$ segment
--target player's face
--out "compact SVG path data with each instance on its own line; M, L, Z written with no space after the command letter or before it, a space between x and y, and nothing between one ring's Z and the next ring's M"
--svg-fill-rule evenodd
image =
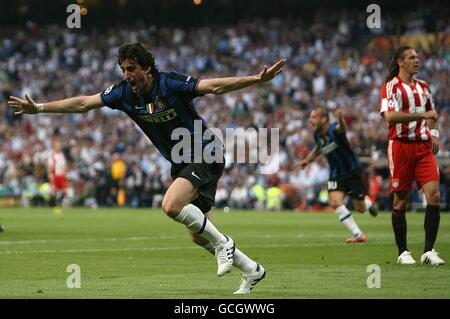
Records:
M310 119L309 120L312 127L314 131L317 131L321 129L321 125L320 121L321 117L319 113L315 110L313 110L310 115Z
M411 50L407 50L403 53L404 58L399 60L399 64L400 68L402 68L409 74L416 75L418 72L420 64L420 60L418 55L416 51L413 49L409 49Z
M120 65L122 71L126 80L127 80L131 87L133 91L139 93L144 94L142 93L147 93L152 83L152 77L149 70L144 70L139 64L132 60L125 59Z

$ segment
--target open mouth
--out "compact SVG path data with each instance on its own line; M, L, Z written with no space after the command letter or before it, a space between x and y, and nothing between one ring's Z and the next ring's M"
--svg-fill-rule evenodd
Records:
M131 86L133 90L136 89L136 81L133 79L129 79L131 80L128 80L129 85Z

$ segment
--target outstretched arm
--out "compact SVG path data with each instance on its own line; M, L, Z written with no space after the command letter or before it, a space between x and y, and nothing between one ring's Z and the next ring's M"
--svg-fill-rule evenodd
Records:
M337 107L334 113L338 120L336 128L339 133L342 133L346 132L347 129L346 122L342 114L340 107Z
M316 159L321 153L321 152L318 146L316 146L307 156L306 158L296 163L295 166L299 166L303 169L304 168Z
M204 79L200 80L197 88L199 94L206 94L210 93L215 94L221 94L242 89L250 86L272 80L273 78L283 70L283 67L286 63L286 59L282 59L270 67L265 66L263 70L258 74L250 76L238 77L215 78L213 79Z
M8 102L9 106L15 110L14 114L17 115L23 114L50 113L82 113L94 109L103 107L103 103L100 94L89 96L80 96L57 101L42 103L37 103L31 98L25 95L25 100L11 95Z

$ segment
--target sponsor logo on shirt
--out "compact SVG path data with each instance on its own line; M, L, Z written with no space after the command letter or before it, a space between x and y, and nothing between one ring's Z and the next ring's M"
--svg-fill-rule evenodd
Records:
M334 142L332 142L320 148L321 152L324 154L328 154L333 151L337 148L338 148L338 145Z
M139 116L140 119L146 122L153 123L160 123L167 122L177 117L178 114L176 113L175 109L172 109L172 108L165 111L157 113L149 113L152 115L147 115Z
M412 107L411 106L410 113L414 113L419 114L424 113L426 111L425 108L426 107Z

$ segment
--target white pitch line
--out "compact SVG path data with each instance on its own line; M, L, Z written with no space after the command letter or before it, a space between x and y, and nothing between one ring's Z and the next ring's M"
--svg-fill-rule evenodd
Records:
M190 249L197 248L195 247L150 247L146 248L145 246L140 248L118 248L106 249L102 248L96 249L85 249L51 250L40 250L18 251L8 251L0 252L0 255L13 254L25 254L30 253L30 254L53 253L79 253L102 252L110 252L133 251L148 251L167 250L171 250Z
M39 244L62 243L83 243L98 242L121 241L142 241L158 239L184 239L188 236L172 236L164 235L162 236L119 237L105 238L87 238L65 239L48 239L26 240L4 241L0 241L0 245L16 245ZM300 234L286 235L270 235L270 234L254 236L250 235L239 236L238 238L267 239L290 238L315 238L313 239L322 238L338 238L340 239L345 237L345 235L339 234L313 234L307 235L299 233ZM369 239L376 239L392 237L394 235L388 234L372 234Z
M103 252L115 252L138 251L165 251L174 250L197 249L201 248L197 246L189 246L184 247L180 246L171 246L169 247L139 247L115 248L107 249L103 248L83 249L72 249L50 250L24 250L4 251L0 251L0 255L21 254L34 254L57 253L80 253ZM341 243L314 243L293 244L283 245L276 244L268 245L245 245L244 247L245 249L252 248L290 248L313 247L321 247L332 246L349 247L349 245L343 242ZM371 246L387 245L391 245L391 243L370 243ZM414 242L410 240L410 244L417 244L421 241ZM361 246L366 244L352 244L354 245Z
M67 243L86 242L90 242L113 241L135 241L155 239L170 239L183 238L180 236L160 236L156 237L130 237L108 238L95 238L73 239L50 239L32 240L4 241L0 241L0 245L28 244L36 244L59 243Z

